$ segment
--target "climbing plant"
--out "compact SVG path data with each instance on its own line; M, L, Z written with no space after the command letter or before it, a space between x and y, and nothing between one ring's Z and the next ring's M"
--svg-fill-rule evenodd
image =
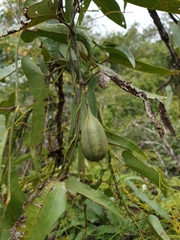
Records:
M103 90L113 84L120 91L131 95L132 100L138 98L145 105L143 110L147 115L155 130L153 134L162 142L165 137L165 129L176 139L176 132L170 120L164 104L166 96L145 91L126 79L120 76L113 67L113 63L135 71L173 78L180 75L180 63L179 56L173 47L157 14L156 10L169 12L172 19L176 20L174 14L179 12L180 4L174 0L145 2L141 0L127 1L124 5L124 10L128 2L148 8L162 39L169 50L173 64L173 68L160 67L135 59L127 45L121 44L104 42L100 44L93 40L84 22L91 0L77 1L46 0L40 1L26 1L20 5L17 12L14 3L8 2L17 22L10 27L2 26L0 33L2 41L3 66L0 70L0 79L3 93L0 104L0 187L1 191L0 214L0 233L1 239L92 239L179 239L179 192L173 186L179 186L179 178L169 180L164 166L158 157L141 148L129 138L124 138L118 129L112 129L106 126L97 96L109 93ZM126 21L118 3L114 0L92 0L103 14L121 27L126 29ZM14 45L14 62L8 62L6 52L10 40ZM153 107L154 102L158 105L157 110ZM97 56L97 52L101 52L101 59ZM10 88L10 92L5 91Z

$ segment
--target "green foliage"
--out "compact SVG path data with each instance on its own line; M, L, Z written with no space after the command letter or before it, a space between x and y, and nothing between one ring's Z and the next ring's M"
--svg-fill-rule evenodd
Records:
M127 2L143 7L147 8L152 9L163 11L165 12L176 13L178 14L179 12L179 3L175 0L169 0L162 2L164 1L158 0L159 1L154 0L150 2L146 1L146 2L142 0L127 0Z
M140 33L136 23L125 33L112 34L104 39L98 37L100 43L96 43L97 36L91 36L89 26L83 26L90 1L54 1L44 0L40 2L27 0L24 4L9 2L10 8L2 14L2 24L6 22L6 12L8 20L14 18L12 26L2 26L0 52L2 56L0 74L1 87L0 98L0 194L0 239L56 239L141 239L177 239L180 233L179 220L180 203L179 198L179 133L176 138L169 133L179 132L179 85L178 81L179 69L172 69L172 61L166 48L158 38L154 28L150 27ZM99 162L88 161L83 154L81 134L83 124L87 114L87 106L91 109L93 116L97 118L105 131L108 142L108 154ZM92 0L103 14L121 27L126 27L125 19L116 0L106 1ZM140 1L127 1L144 7L179 13L180 3ZM172 25L174 41L178 45L178 27ZM163 139L159 138L158 133L165 128L170 131Z

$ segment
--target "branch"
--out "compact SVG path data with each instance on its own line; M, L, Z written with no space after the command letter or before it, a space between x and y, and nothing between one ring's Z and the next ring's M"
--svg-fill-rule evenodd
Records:
M171 43L170 42L169 36L164 27L156 11L157 10L154 10L148 9L148 11L156 26L160 35L162 40L163 40L167 47L169 51L173 61L173 65L178 67L179 69L180 67L180 59L174 49Z
M180 21L179 20L178 21L172 13L169 13L170 18L174 21L175 25L176 24Z

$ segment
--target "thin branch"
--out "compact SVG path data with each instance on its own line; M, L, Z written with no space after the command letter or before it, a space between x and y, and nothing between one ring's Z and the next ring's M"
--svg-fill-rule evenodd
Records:
M172 85L173 80L173 76L170 76L169 80L163 84L163 85L158 88L156 92L160 91L161 89L165 88L169 85Z
M156 11L156 10L147 9L149 10L148 11L156 26L160 35L162 40L163 40L167 47L169 51L173 61L173 65L178 67L179 69L180 67L180 59L174 49L171 43L170 42L169 36L162 23Z
M176 19L174 15L175 14L169 13L170 18L174 21L175 25L176 24L180 21Z

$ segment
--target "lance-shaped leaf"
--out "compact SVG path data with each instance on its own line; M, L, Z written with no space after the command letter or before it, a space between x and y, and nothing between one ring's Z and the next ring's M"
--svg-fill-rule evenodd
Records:
M20 240L21 239L36 240L34 239L42 240L46 237L53 227L55 223L60 216L66 209L67 205L66 192L66 188L63 182L54 181L39 187L37 193L30 198L26 203L24 207L24 212L21 216L16 222L12 230L12 236L10 240L15 239L18 235Z
M178 70L171 70L160 67L155 66L141 62L142 61L135 60L135 63L136 67L134 69L133 66L132 65L124 54L119 52L118 54L116 53L110 53L108 60L109 61L115 62L120 64L129 68L133 68L134 70L145 72L153 74L168 75L180 75L180 71Z
M163 209L161 207L156 201L148 198L148 196L139 189L137 188L133 182L128 180L127 182L131 189L133 190L137 197L141 199L141 201L142 201L148 204L151 208L155 210L155 212L162 216L164 218L168 220L169 221L171 221L171 219L168 213Z
M15 222L20 216L22 213L22 209L25 198L25 196L21 189L19 185L18 178L18 172L19 171L15 170L11 173L11 199L7 207L7 209L4 204L1 204L0 211L0 229L1 227L0 239L9 239L10 235L10 231ZM6 184L7 182L7 177L5 180ZM1 212L5 210L4 214Z
M44 80L45 76L41 71L39 67L28 57L24 57L22 60L22 68L28 80L31 91L35 100L35 102L33 105L32 125L31 136L31 145L32 149L35 149L34 155L37 156L39 155L41 151L41 147L43 139L43 135L45 118L45 109L46 103L45 101L48 96L48 90L45 86Z
M180 23L178 22L177 24L173 22L170 23L171 30L173 34L173 38L177 46L180 48Z
M137 145L130 141L120 136L110 132L106 131L106 135L108 140L108 143L111 145L117 146L122 148L130 150L135 153L141 155L142 157L147 159L147 156L146 155Z
M159 188L160 188L162 192L166 197L167 193L167 182L164 177L164 176L161 172L157 172L157 171L149 167L142 162L136 157L135 157L131 151L126 150L124 151L123 151L122 155L125 161L126 166L127 166L140 174L148 179L153 183Z
M126 28L126 24L125 19L121 11L119 6L115 0L93 0L94 2L100 9L104 14L106 16L114 22L122 27Z
M16 67L15 63L12 64L4 68L0 69L0 81L12 74L16 69ZM17 63L18 68L22 67L21 66L21 62L20 59Z
M131 64L134 69L135 67L135 61L134 57L132 53L128 48L128 47L122 44L117 45L113 44L107 44L109 45L105 45L104 50L108 52L109 53L121 54L120 55L120 57L123 53L126 58L127 56L127 58Z
M180 12L180 2L176 0L153 0L149 1L139 0L126 0L126 1L135 5L142 6L140 7L148 8L156 10L164 11L170 13L175 13L179 14ZM147 14L148 16L148 13Z
M5 100L0 103L0 114L2 114L6 116L6 120L7 118L11 112L14 112L16 108L15 103L15 92L13 92L8 96L10 97L6 100Z
M166 233L159 220L155 215L150 215L148 218L148 222L149 224L152 228L156 234L159 239L164 240L170 240L170 239Z
M38 25L38 29L33 30L29 30L25 31L21 34L21 39L25 42L32 42L35 38L40 37L45 37L49 38L58 42L64 43L68 43L68 39L69 39L68 35L70 34L69 29L63 24L50 24L45 23ZM88 53L88 57L91 58L93 50L93 46L92 41L88 32L88 31L81 28L77 28L76 31L77 40L83 43Z
M7 131L5 123L6 121L6 117L4 115L0 114L0 181L1 183L2 173L2 158L3 154L7 139L8 133L8 129Z
M99 191L93 189L87 185L84 184L76 180L77 179L73 177L69 177L66 181L67 190L68 189L78 193L101 205L112 212L116 214L117 216L122 217L120 209L105 195Z

